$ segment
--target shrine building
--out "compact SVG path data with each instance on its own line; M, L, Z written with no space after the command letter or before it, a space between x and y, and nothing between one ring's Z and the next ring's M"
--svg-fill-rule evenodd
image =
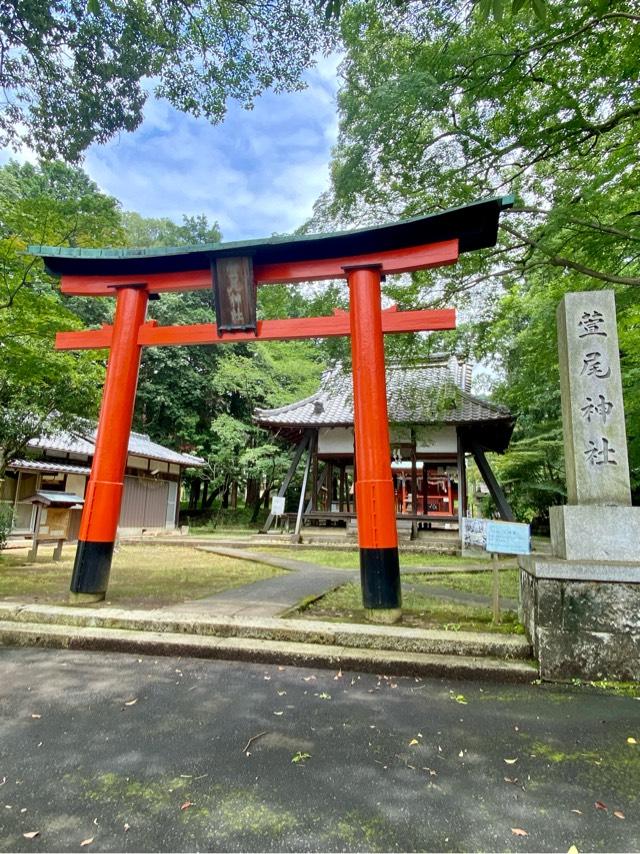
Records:
M25 455L9 464L4 481L0 485L0 500L11 503L14 510L13 537L33 537L36 518L36 508L32 500L37 493L44 491L55 496L74 494L84 499L91 466L94 457L97 425L87 420L82 428L74 431L51 431L29 441ZM132 431L129 435L122 504L118 521L119 535L174 529L178 523L182 478L186 468L202 468L205 461L196 456L177 452L151 440L148 435ZM68 541L77 541L82 507L72 509ZM46 525L46 510L42 522Z
M509 445L515 421L508 409L471 394L471 367L448 355L436 355L426 363L410 366L386 366L386 382L395 506L398 530L415 538L419 531L431 529L459 529L461 517L467 514L466 461L469 456L474 459L502 518L512 519L511 510L486 458L486 452L503 453ZM344 525L347 529L356 527L355 489L353 392L351 375L338 367L326 372L316 393L299 401L273 409L257 409L254 413L255 422L295 445L293 462L278 494L285 495L297 468L309 469L303 478L305 489L304 500L298 494L285 514L289 526L295 520L298 533L302 525ZM268 532L276 519L271 514L263 530Z

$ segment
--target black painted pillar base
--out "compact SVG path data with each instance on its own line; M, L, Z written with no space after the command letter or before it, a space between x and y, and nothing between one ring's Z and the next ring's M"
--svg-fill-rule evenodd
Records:
M105 598L108 584L114 547L114 542L93 542L79 540L77 548L70 590L70 602L79 604L91 601L101 601Z
M401 616L401 593L399 559L397 546L392 548L360 548L360 559L361 581L364 607L368 612L368 618L383 622L396 622Z

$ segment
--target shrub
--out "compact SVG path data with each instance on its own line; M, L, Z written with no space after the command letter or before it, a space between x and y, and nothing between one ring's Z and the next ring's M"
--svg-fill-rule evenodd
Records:
M4 549L6 545L8 536L11 530L13 521L13 508L11 504L7 502L0 502L0 552Z

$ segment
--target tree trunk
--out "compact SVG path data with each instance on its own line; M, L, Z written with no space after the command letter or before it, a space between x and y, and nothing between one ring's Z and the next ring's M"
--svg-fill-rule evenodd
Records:
M234 511L237 509L238 491L238 483L235 479L231 485L231 507Z
M200 497L201 485L201 479L195 479L191 482L190 489L189 506L189 510L195 510L197 509Z
M261 505L264 503L265 510L269 506L269 502L271 485L269 482L262 493L258 490L256 498L253 505L253 510L251 518L251 523L257 522L258 517Z
M258 481L254 478L247 478L246 490L245 505L252 505L256 502L257 493L259 492Z

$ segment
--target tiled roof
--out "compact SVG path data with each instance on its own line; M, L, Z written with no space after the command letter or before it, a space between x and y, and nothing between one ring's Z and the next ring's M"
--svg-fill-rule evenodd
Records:
M83 454L91 456L95 451L95 438L98 426L91 422L86 422L86 426L75 432L60 431L29 441L29 448ZM177 452L152 441L149 436L141 433L131 432L129 439L128 450L130 454L146 457L186 467L201 467L205 461L196 456Z
M89 475L90 471L90 467L74 465L69 465L57 462L50 462L39 460L16 459L9 464L9 468L16 470L31 470L41 472Z
M480 422L512 421L512 414L505 408L470 394L464 387L467 383L468 373L454 359L438 358L425 365L411 367L389 366L386 373L389 422L395 423L464 425ZM271 427L304 428L314 426L349 426L353 424L353 394L351 374L344 373L341 369L334 369L323 376L320 388L314 395L288 405L272 409L255 409L254 418L258 423Z

